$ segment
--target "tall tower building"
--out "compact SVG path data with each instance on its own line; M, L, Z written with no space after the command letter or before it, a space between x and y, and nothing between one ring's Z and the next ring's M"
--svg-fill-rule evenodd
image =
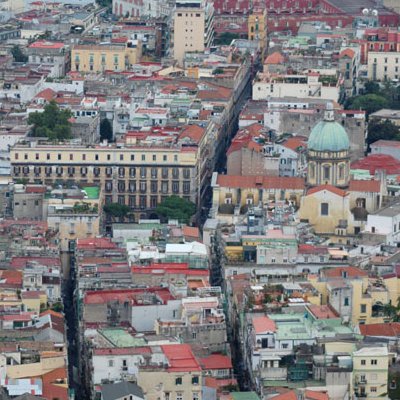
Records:
M213 44L214 34L213 20L214 14L214 9L212 3L205 0L177 0L174 15L173 51L174 59L183 67L183 62L186 52L202 52Z

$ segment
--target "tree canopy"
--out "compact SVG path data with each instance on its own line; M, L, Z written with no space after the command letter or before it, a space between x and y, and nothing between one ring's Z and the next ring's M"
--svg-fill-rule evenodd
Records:
M45 106L43 112L36 112L29 114L28 123L29 124L33 125L32 135L36 137L46 137L53 140L64 140L71 137L71 124L69 120L72 115L69 109L65 109L61 110L55 102L53 100Z
M100 139L101 141L106 140L109 142L111 142L113 138L113 132L111 122L106 118L102 120L100 124Z
M14 45L11 50L11 53L13 57L15 62L27 62L28 60L28 56L27 56L23 53L21 49L18 45Z
M229 32L223 32L223 33L217 36L214 41L216 45L230 45L233 39L239 39L240 36L238 34Z
M104 204L103 210L111 219L116 220L122 221L127 217L131 210L130 210L129 206L128 206L124 204L114 203Z
M381 109L389 107L389 102L384 96L377 94L369 94L353 97L348 99L345 104L345 108L348 109L356 110L360 109L366 111L367 116Z
M400 140L400 128L388 120L380 121L372 118L368 125L368 129L367 142L368 146L376 141L381 139L386 140Z
M184 223L189 223L191 217L195 214L196 210L195 204L190 201L175 195L172 195L163 200L156 209L156 213L161 216L168 219L176 219Z

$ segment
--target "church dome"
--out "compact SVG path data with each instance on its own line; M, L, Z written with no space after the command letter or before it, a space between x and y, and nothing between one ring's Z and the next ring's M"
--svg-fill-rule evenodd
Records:
M312 130L308 140L308 149L321 152L330 151L336 152L338 151L349 150L350 144L346 130L338 123L334 121L333 110L328 109L326 110L324 120L319 122Z

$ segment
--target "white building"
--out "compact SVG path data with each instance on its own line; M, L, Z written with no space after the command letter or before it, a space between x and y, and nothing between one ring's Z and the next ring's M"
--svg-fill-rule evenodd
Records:
M266 100L270 97L275 97L280 98L289 96L293 97L338 101L341 93L340 80L328 70L325 76L317 72L313 71L306 74L292 75L285 75L271 76L270 74L258 73L253 83L253 100Z
M390 245L397 245L398 242L400 242L400 203L395 203L397 204L387 206L381 209L374 213L369 214L367 218L367 223L365 227L365 232L376 235L380 237L383 243Z
M400 52L368 52L368 79L374 80L398 80L400 75Z

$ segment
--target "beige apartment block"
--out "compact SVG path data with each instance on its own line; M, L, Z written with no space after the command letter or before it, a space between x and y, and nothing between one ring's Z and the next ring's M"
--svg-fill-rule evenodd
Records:
M394 80L392 79L398 80L400 75L400 52L368 52L368 78L372 80L381 80L379 81Z
M174 27L173 52L175 60L182 66L186 52L203 52L205 48L212 46L214 36L213 23L214 10L212 4L202 0L178 0L176 3L176 8L174 12Z

